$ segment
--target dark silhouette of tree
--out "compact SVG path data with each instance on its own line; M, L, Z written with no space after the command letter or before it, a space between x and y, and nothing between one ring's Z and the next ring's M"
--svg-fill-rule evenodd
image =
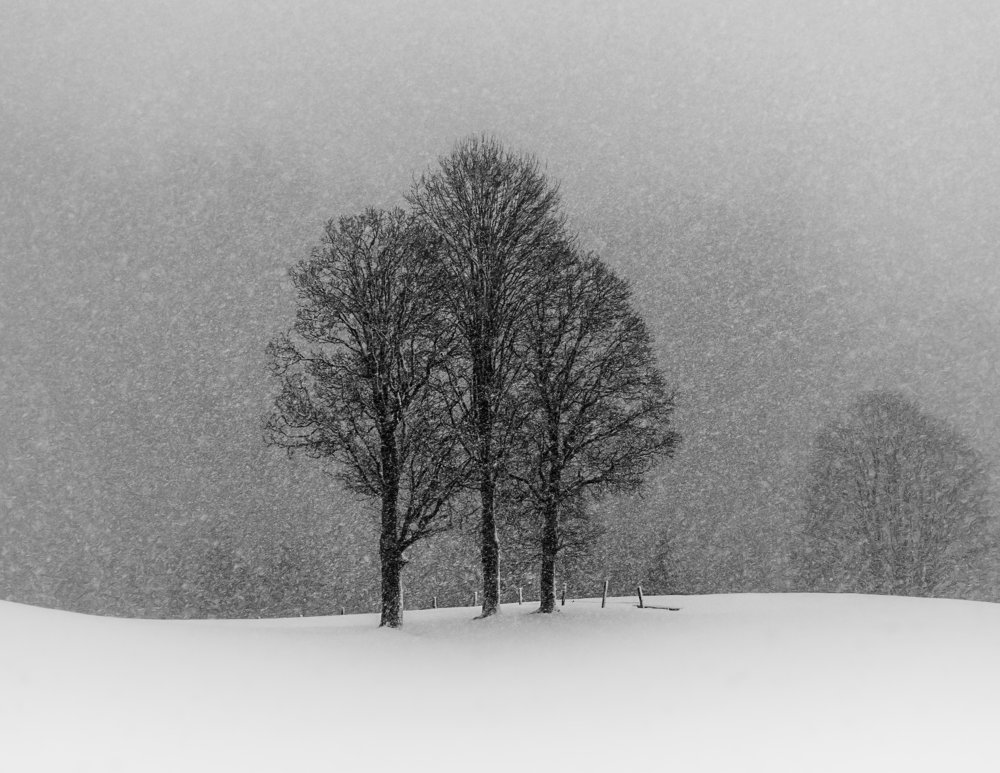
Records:
M846 591L927 596L941 592L988 544L985 515L987 484L982 460L963 435L943 421L921 411L917 405L896 392L878 391L862 395L843 415L826 425L818 434L808 472L805 527L798 559L808 586Z
M518 347L533 290L551 258L554 248L563 238L563 222L557 214L558 191L546 181L534 159L509 152L491 138L473 138L460 143L450 156L441 159L439 169L420 178L409 197L422 224L437 237L440 265L445 275L444 303L461 345L452 367L454 394L463 396L462 411L455 424L472 464L480 500L483 589L483 618L499 611L499 544L496 515L497 494L521 412L513 393L522 363Z
M681 437L669 427L674 404L655 362L646 325L632 307L630 287L595 256L580 258L567 249L532 294L524 334L524 380L518 396L529 412L518 428L515 461L510 467L515 497L535 524L540 560L540 612L552 612L555 605L555 563L560 550L582 547L594 537L584 500L636 490L651 467L672 454Z
M268 354L283 386L264 431L270 443L336 462L338 478L350 489L380 503L381 626L401 626L400 588L406 548L447 526L447 516L466 477L459 446L451 427L451 393L443 387L442 370L452 352L452 336L444 322L435 251L426 233L403 211L382 212L371 210L327 224L323 244L290 272L298 292L299 306L293 332L271 343Z

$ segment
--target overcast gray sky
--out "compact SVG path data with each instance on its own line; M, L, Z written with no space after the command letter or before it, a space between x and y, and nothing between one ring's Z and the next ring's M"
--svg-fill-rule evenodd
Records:
M284 272L319 236L323 219L374 205L399 205L413 178L470 132L487 132L539 158L561 186L564 208L581 239L633 282L668 379L679 388L683 448L638 508L732 532L793 513L809 440L821 423L863 388L899 388L960 427L995 464L1000 458L1000 398L997 391L1000 330L1000 145L1000 10L991 2L459 3L4 3L0 11L0 503L7 564L39 562L48 533L66 546L68 520L84 530L78 548L96 549L102 530L142 520L144 533L177 534L193 519L247 516L264 522L319 512L343 518L354 509L303 461L290 462L261 448L258 424L274 386L267 379L262 349L292 318L295 302Z

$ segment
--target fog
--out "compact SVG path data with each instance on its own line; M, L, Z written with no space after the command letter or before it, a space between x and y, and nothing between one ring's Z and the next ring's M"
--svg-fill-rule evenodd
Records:
M288 459L262 445L259 426L276 386L268 377L263 347L293 321L294 294L284 272L318 240L324 220L369 206L399 206L413 179L470 133L487 132L540 159L559 188L570 228L632 283L668 381L677 387L682 450L654 476L644 496L606 504L623 519L656 520L705 557L703 587L713 589L712 566L737 558L748 562L746 587L781 587L784 537L795 518L810 440L822 423L863 389L897 388L960 428L995 466L1000 459L1000 259L1000 149L1000 9L990 3L426 3L14 3L0 7L0 572L5 597L101 610L102 586L145 568L131 611L150 611L177 567L161 557L208 533L256 534L336 548L366 515L314 462Z

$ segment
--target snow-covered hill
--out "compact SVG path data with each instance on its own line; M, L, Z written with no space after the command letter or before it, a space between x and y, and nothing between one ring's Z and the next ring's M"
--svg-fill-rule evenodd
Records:
M554 617L531 614L532 606L506 606L499 618L474 622L472 608L409 612L402 631L378 630L374 615L270 621L149 621L97 618L0 602L0 769L15 771L275 771L450 770L890 771L999 770L1000 752L995 737L1000 718L1000 606L983 603L843 595L732 595L649 598L649 604L679 606L681 610L637 609L632 599L570 602Z

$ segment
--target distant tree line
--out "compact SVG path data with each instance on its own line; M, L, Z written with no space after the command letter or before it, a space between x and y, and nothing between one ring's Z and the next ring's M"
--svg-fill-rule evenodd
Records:
M557 591L566 582L570 598L597 595L608 577L613 595L633 594L638 583L651 593L775 592L788 591L882 593L998 600L996 522L992 515L986 463L965 436L899 393L880 391L862 394L822 423L802 464L801 498L781 504L797 508L772 523L738 506L712 520L697 513L660 512L652 519L649 505L630 495L605 500L598 506L577 500L560 512ZM237 518L195 519L184 541L156 540L124 528L114 532L121 542L109 543L99 530L66 532L75 550L41 553L33 560L6 561L4 579L18 584L4 595L30 603L104 614L168 617L278 617L368 612L381 607L378 518L363 518L339 505L324 515L314 495L311 508L268 516L263 531ZM405 549L405 608L469 605L482 596L481 532L472 487L461 492L437 524L441 529ZM500 599L513 602L522 587L526 603L540 601L542 515L520 499L517 463L499 498Z

